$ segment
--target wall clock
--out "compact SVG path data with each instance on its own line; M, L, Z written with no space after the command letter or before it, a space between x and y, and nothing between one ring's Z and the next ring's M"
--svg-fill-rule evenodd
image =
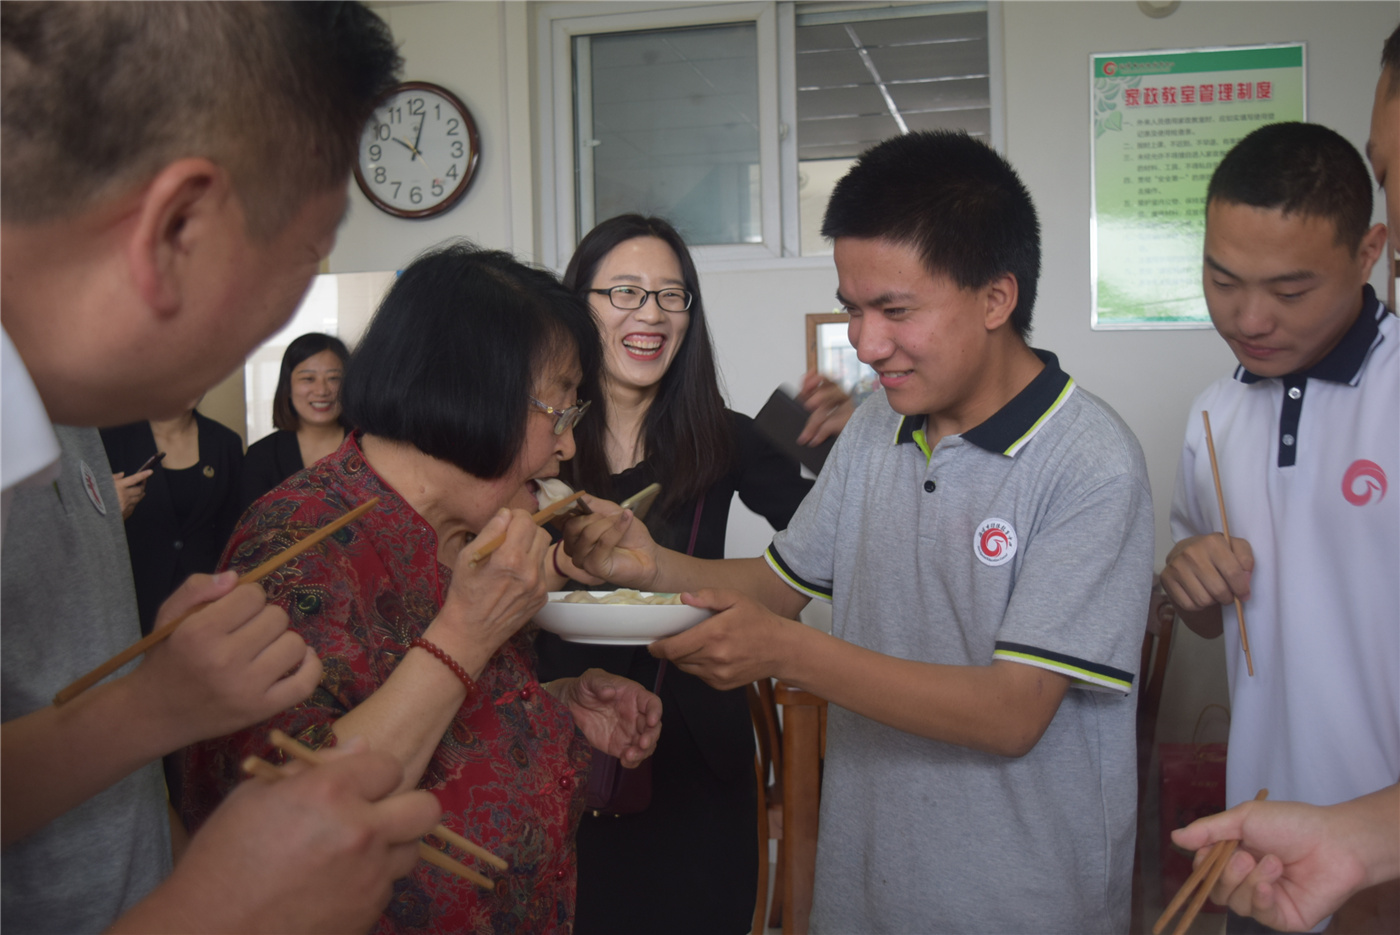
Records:
M474 176L480 152L478 131L469 110L453 93L438 85L418 81L402 83L380 97L361 137L354 174L361 191L380 209L399 218L426 218L445 212L464 195Z

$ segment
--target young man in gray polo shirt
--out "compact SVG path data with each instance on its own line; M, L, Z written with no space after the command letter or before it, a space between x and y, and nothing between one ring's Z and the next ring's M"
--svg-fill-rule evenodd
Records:
M725 689L774 675L831 700L812 929L827 932L1105 932L1127 930L1135 813L1134 697L1132 693L1151 582L1153 554L1151 501L1140 447L1109 407L1076 386L1053 356L1025 344L1039 269L1039 227L1030 197L1009 165L985 145L958 133L914 133L868 150L832 194L822 233L834 239L840 293L858 356L879 371L882 390L856 410L806 502L762 558L709 563L657 548L640 523L608 506L570 524L565 541L574 560L607 579L649 589L697 591L686 602L716 610L710 621L652 646L653 652ZM808 629L792 619L811 596L833 602L833 634Z

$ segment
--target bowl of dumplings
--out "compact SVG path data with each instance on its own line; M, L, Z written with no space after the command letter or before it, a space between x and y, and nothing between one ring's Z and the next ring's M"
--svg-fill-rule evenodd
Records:
M711 615L711 610L684 605L677 594L620 589L615 591L550 591L548 603L534 617L541 629L557 634L566 641L605 645L644 645L688 629Z

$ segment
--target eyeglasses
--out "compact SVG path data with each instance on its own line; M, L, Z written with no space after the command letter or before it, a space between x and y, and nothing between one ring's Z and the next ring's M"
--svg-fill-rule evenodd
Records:
M591 401L577 401L575 405L562 409L557 409L542 402L532 396L528 396L529 402L545 414L556 416L553 431L555 435L561 435L566 431L574 427L580 420L591 404Z
M658 307L667 312L684 312L690 308L693 298L692 293L685 289L673 288L653 291L645 290L633 285L620 285L607 289L589 289L591 293L608 296L609 300L614 307L621 310L634 310L642 308L650 296L655 296Z

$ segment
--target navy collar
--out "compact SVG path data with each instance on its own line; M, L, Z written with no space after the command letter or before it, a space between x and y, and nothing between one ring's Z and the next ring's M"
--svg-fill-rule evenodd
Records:
M1338 343L1321 361L1309 368L1280 378L1300 382L1309 379L1318 379L1336 383L1355 385L1359 383L1364 366L1374 348L1385 338L1379 334L1379 324L1389 312L1379 300L1372 286L1367 283L1363 288L1363 307L1353 324ZM1244 384L1253 384L1269 378L1258 375L1239 365L1235 372L1234 378Z
M1059 366L1057 356L1050 352L1031 348L1045 366L1028 385L987 420L961 434L963 439L990 452L1014 456L1062 404L1074 387L1074 382ZM895 444L914 443L914 432L924 428L926 415L903 417L896 433Z

